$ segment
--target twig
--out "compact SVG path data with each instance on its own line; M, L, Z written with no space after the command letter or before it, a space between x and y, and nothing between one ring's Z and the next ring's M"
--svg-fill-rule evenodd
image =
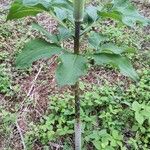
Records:
M59 148L63 148L63 146L55 143L49 142L50 146L57 148L55 149L58 150Z
M16 126L20 135L24 150L27 150L24 140L23 135L19 126L18 122L17 121L22 113L26 110L27 110L28 105L26 105L24 104L28 97L30 97L34 88L36 81L38 77L41 72L41 71L44 66L45 65L42 65L39 70L34 79L32 82L32 84L28 92L26 97L22 103L20 105L20 110L19 108L20 112L17 117L16 124ZM50 65L52 62L51 60L51 62Z
M35 85L37 79L44 65L42 65L39 70L34 79L32 82L32 84L29 90L25 99L24 98L24 102L23 100L22 103L20 105L20 107L21 105L20 110L22 110L24 106L24 104L28 97L30 97ZM25 109L27 108L26 106Z
M18 132L19 132L22 143L24 150L27 150L24 140L24 138L20 127L17 121L16 120L16 125Z
M32 82L32 84L27 95L28 98L31 94L31 92L32 92L36 81L43 67L43 65L42 65L39 70L34 79Z
M32 82L32 84L30 88L26 98L25 99L21 104L20 111L21 111L24 106L24 103L26 100L31 94L35 85L35 83L43 67L43 65L42 65L39 70L34 79ZM18 115L16 121L16 126L18 131L20 135L21 140L23 145L24 150L27 150L24 140L22 132L20 127L18 123L18 120L21 113L19 114ZM25 111L27 109L27 105L24 109Z

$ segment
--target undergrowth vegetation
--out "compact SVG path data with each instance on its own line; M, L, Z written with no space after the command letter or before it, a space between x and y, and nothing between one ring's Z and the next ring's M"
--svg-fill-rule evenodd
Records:
M150 71L144 70L141 75L141 79L138 85L131 84L128 89L124 89L123 85L110 85L107 81L104 85L100 87L95 85L88 84L81 82L80 88L82 92L81 100L81 117L83 124L82 132L83 134L83 149L114 150L119 149L124 150L129 149L133 150L138 149L145 150L149 150L150 146L149 144L150 136L150 115L149 117L150 109L150 105L149 101L150 97L150 86L149 88L150 80ZM72 142L71 138L74 132L74 111L73 107L74 103L72 94L64 93L53 96L49 96L49 101L48 108L44 116L41 117L39 122L29 122L28 126L28 130L25 134L25 141L28 149L33 149L34 143L38 142L45 147L45 149L49 147L48 144L50 142L58 143L63 146L65 150L72 150ZM3 137L8 136L16 120L16 115L7 111L3 108L0 109L1 119L1 131Z
M119 149L123 150L130 149L134 150L137 149L145 150L149 150L150 146L149 144L150 136L150 115L149 117L150 109L150 102L149 104L150 94L148 92L150 89L149 85L150 83L150 71L144 71L140 81L138 85L132 85L126 90L120 85L110 86L107 82L101 87L96 86L82 83L80 87L84 93L82 94L81 109L81 117L83 124L82 132L83 134L83 149L87 150L88 148L102 150L115 150ZM43 116L38 124L31 122L29 125L31 130L26 133L26 143L29 144L29 148L34 143L36 139L42 143L40 144L47 145L49 141L53 142L62 143L63 140L66 150L72 149L72 142L70 138L74 132L74 111L73 107L74 103L72 94L64 93L49 97L50 101L47 113Z

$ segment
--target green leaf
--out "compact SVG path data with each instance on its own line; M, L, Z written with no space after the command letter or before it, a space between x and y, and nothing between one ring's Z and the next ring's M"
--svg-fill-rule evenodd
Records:
M102 11L99 13L100 17L104 18L102 19L109 18L122 22L122 18L120 14L121 13L115 12L117 11L112 12Z
M94 5L90 5L86 8L86 12L95 22L98 18L98 12L97 7L93 6Z
M63 9L65 8L66 9L74 11L73 10L73 6L72 2L69 1L71 0L53 0L52 3L53 1L52 5L53 7L57 7Z
M121 73L126 76L130 77L136 81L140 80L139 79L139 78L133 67L128 58L124 57L120 58L118 61L117 59L117 63Z
M54 9L54 12L57 17L58 18L62 21L66 19L71 21L73 23L74 22L73 13L73 7L69 1L65 0L57 0L53 2L52 6L53 8L51 9Z
M135 118L140 125L142 125L144 122L144 118L139 112L135 112Z
M98 54L94 54L93 57L97 65L111 64L118 67L121 73L126 76L130 77L136 81L140 78L138 76L137 74L133 68L129 60L125 57L119 56L121 55L113 54L104 53L100 53Z
M141 109L141 105L136 101L134 101L132 105L132 109L135 111L140 111Z
M113 129L112 132L112 136L115 138L113 139L118 139L119 138L119 134L118 131Z
M112 5L106 5L106 7L99 13L100 17L105 18L109 18L117 20L128 26L132 27L136 25L136 23L139 23L143 25L148 25L149 21L149 20L145 18L141 15L139 13L136 9L129 1L130 0L113 0L111 4Z
M39 39L34 39L36 40L33 40L27 43L20 54L18 56L16 60L16 64L18 68L26 68L30 66L33 62L39 59L45 58L49 58L53 55L55 54L59 54L61 52L62 48L55 45L56 44L51 44L43 40Z
M104 52L110 52L116 54L121 54L125 52L135 52L135 49L131 47L132 48L130 48L126 46L118 46L112 43L106 43L108 44L104 44L98 48L101 53Z
M23 0L23 5L28 6L35 6L40 4L46 8L48 9L50 7L51 1L52 0Z
M56 73L56 76L58 84L61 86L68 84L69 85L74 85L75 83L79 78L80 77L86 74L87 70L87 60L82 56L66 52L60 56L61 62L58 66Z
M68 39L69 38L73 37L73 33L70 33L72 32L68 29L64 27L59 27L58 29L59 33L58 37L60 41L63 41Z
M28 16L33 16L37 15L37 14L47 10L41 3L34 3L36 4L31 6L27 5L27 7L24 3L26 2L22 0L15 0L11 7L9 11L9 13L7 17L7 20L17 19L22 18Z
M56 14L57 17L61 20L63 20L67 18L68 14L66 9L57 8L57 6L54 10Z
M92 141L92 142L96 149L101 150L102 149L101 144L102 144L100 140L98 141L99 140L96 140Z
M104 130L101 130L98 132L99 136L104 137L106 137L108 134L106 130L107 129L102 129Z
M45 35L47 39L55 43L58 43L57 35L54 35L53 33L53 35L50 33L45 29L41 26L39 24L33 23L32 26L33 29L38 31Z
M114 4L113 9L114 10L120 13L121 13L122 17L122 22L127 25L133 27L136 23L140 23L144 25L147 25L148 24L148 20L143 17L145 16L140 15L136 8L128 1L130 0L114 0L113 3Z
M97 50L101 43L107 40L108 38L105 36L101 34L94 32L93 31L90 35L89 40L88 38L89 43L91 46L93 48Z
M145 109L140 111L140 112L142 115L142 116L150 118L150 110L147 110L145 105Z
M106 146L104 150L116 150L111 146Z

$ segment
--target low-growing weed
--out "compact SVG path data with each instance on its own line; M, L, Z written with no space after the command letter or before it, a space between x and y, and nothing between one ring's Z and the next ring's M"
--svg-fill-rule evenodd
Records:
M81 89L85 91L81 98L81 114L82 126L83 140L82 145L83 149L87 150L92 144L93 149L102 150L125 150L129 148L132 150L144 148L144 150L149 150L150 146L148 142L150 137L150 132L149 130L150 124L148 123L149 119L148 113L150 108L148 104L149 98L150 100L150 95L147 88L149 88L149 71L145 71L142 75L141 80L137 86L133 85L130 86L129 89L119 94L120 92L118 86L114 86L106 85L100 87L82 84L80 85ZM44 145L48 145L49 142L58 142L60 141L64 143L67 141L67 145L71 145L71 142L69 140L73 135L74 131L74 106L73 95L65 93L64 94L52 96L49 97L50 101L48 110L46 115L41 120L39 124L30 123L30 131L26 135L26 143L31 146L35 140L35 139L39 141ZM87 87L91 89L86 91L86 87ZM139 90L141 91L139 94Z

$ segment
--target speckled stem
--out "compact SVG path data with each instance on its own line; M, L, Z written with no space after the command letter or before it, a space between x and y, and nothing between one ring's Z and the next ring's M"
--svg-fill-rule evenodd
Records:
M74 54L75 54L79 55L80 45L80 33L81 23L83 20L84 14L84 10L85 0L74 0L74 15L75 25L75 29L74 46ZM74 86L75 102L75 150L81 150L81 127L82 123L81 125L80 112L80 101L79 86L79 82L78 80Z
M81 128L80 113L80 103L79 88L79 82L78 80L74 86L75 103L75 150L81 150ZM80 22L75 22L75 31L74 46L74 53L78 55L79 54L80 40Z

